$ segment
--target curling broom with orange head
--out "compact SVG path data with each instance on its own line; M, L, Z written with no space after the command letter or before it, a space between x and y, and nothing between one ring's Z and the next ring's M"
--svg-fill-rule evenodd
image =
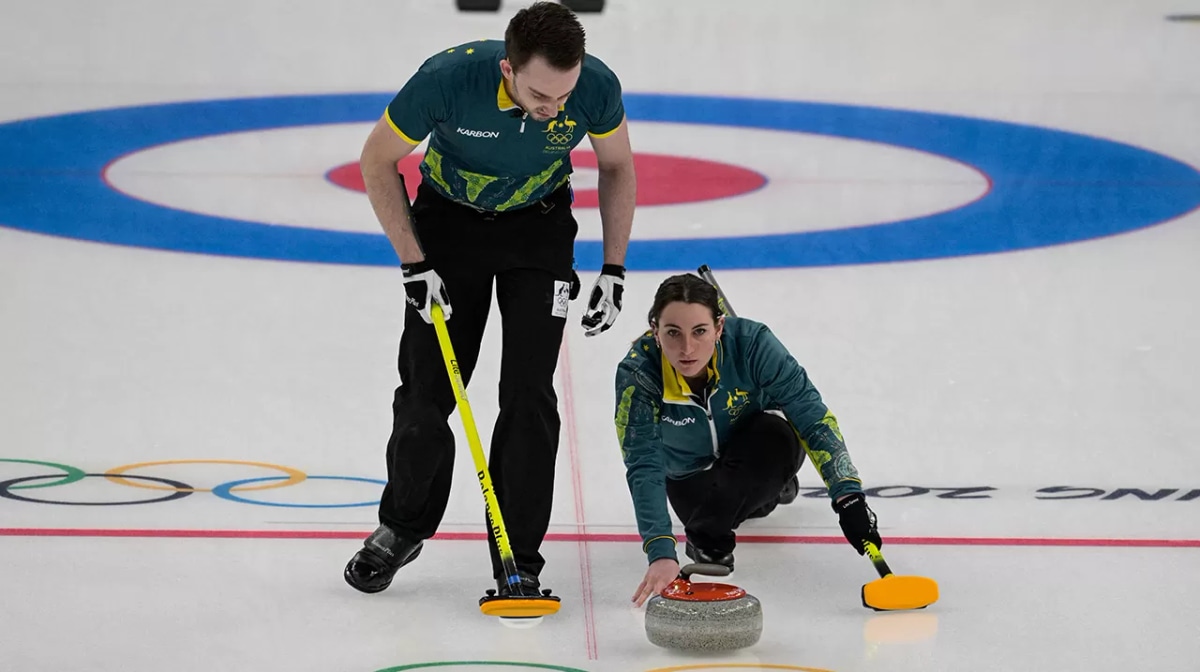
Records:
M931 578L920 576L894 574L886 562L881 551L872 542L864 541L864 550L881 578L863 585L861 595L863 606L878 611L907 610L924 608L937 601L939 596L938 584ZM737 317L708 265L703 265L698 268L698 274L716 289L718 296L718 303L723 313L732 317Z
M536 624L544 616L556 613L560 606L560 599L548 590L533 595L523 594L520 589L521 583L513 554L466 392L465 386L449 335L442 306L434 301L430 307L434 326L471 451L476 472L484 498L490 533L495 540L505 575L505 582L515 590L511 596L500 596L491 591L479 601L482 614L498 617L507 625L518 627ZM412 222L411 210L406 184L401 173L399 180L406 213Z
M470 446L474 464L485 502L490 531L495 540L508 585L516 587L521 585L514 557L491 479L458 364L456 360L441 306L435 302L431 307L433 322ZM503 619L536 619L559 611L560 599L547 590L540 595L524 595L517 592L510 596L489 595L480 599L480 610L486 615L499 617Z

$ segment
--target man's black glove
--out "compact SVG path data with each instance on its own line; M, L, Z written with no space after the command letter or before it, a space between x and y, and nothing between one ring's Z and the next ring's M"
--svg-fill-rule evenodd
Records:
M870 541L878 548L882 547L883 543L877 529L877 523L876 516L867 504L865 496L861 493L855 493L843 499L839 502L833 502L832 507L839 517L839 524L848 542L863 556L866 551L864 545L864 541Z

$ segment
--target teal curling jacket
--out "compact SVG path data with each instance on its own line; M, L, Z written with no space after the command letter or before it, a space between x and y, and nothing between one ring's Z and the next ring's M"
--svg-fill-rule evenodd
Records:
M741 420L761 411L781 411L797 433L808 458L818 470L832 500L861 490L861 480L850 458L836 420L805 371L766 325L746 318L727 317L709 367L708 391L692 392L682 376L668 362L649 330L635 342L617 367L615 379L616 403L615 424L644 551L650 563L661 558L677 558L665 487L666 478L682 478L710 467Z

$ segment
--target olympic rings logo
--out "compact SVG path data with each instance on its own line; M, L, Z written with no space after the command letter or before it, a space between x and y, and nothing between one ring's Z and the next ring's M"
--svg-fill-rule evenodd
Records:
M551 132L546 135L548 141L554 144L568 144L573 138L573 134L569 133L555 133Z
M166 502L184 498L198 492L210 493L223 499L240 503L267 506L297 508L340 508L378 506L379 500L348 503L287 503L254 499L237 493L251 492L295 486L308 480L325 480L369 483L384 486L386 481L359 477L311 475L292 467L262 462L214 459L178 459L136 463L114 467L102 473L91 473L74 466L48 461L8 458L0 458L0 463L14 463L35 465L53 468L61 473L19 477L0 481L0 498L32 503L75 506L118 506ZM225 482L210 488L199 488L174 479L156 476L136 475L127 472L150 467L185 464L212 464L250 466L274 470L284 475L247 478ZM32 495L29 491L66 486L89 478L103 478L114 484L138 489L165 492L163 496L115 501L67 501Z

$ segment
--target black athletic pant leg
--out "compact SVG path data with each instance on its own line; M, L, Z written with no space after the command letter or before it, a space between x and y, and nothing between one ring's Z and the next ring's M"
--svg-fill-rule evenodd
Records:
M554 489L554 476L561 425L553 382L566 321L566 296L572 272L574 242L578 228L570 209L570 193L565 187L544 202L510 213L490 215L440 199L423 186L413 208L424 250L445 283L454 312L447 325L465 380L474 372L490 307L493 279L502 322L502 355L500 365L499 412L489 452L489 470L518 568L537 576L546 563L539 551L550 521ZM455 404L434 330L409 307L401 343L399 365L402 382L393 401L394 427L388 446L389 478L380 507L380 520L411 539L431 538L444 516L452 480L455 446L448 419ZM489 535L488 541L495 578L504 576L495 542Z
M403 330L399 345L398 368L400 381L393 398L393 429L387 445L388 480L379 507L379 521L411 541L432 538L445 514L451 487L456 447L449 420L456 403L435 330L410 306L406 306ZM446 324L465 385L469 382L475 369L491 303L494 273L471 252L471 240L456 234L470 230L474 214L422 188L412 208L424 252L445 283L453 312Z
M496 295L502 321L502 357L500 365L499 412L491 443L489 467L518 568L538 577L546 562L539 551L551 519L561 423L554 381L566 321L567 301L573 261L573 247L578 227L570 210L569 194L561 190L548 205L532 206L525 215L510 223L506 230L528 243L512 252L504 259L496 278ZM504 574L495 540L488 536L494 578L502 578Z
M748 518L750 513L777 499L785 483L800 470L804 456L798 437L785 419L771 413L759 413L742 423L721 450L721 456L711 469L682 479L667 479L667 495L674 511L684 525L686 537L698 548L713 555L720 555L734 551L736 539L734 529Z

